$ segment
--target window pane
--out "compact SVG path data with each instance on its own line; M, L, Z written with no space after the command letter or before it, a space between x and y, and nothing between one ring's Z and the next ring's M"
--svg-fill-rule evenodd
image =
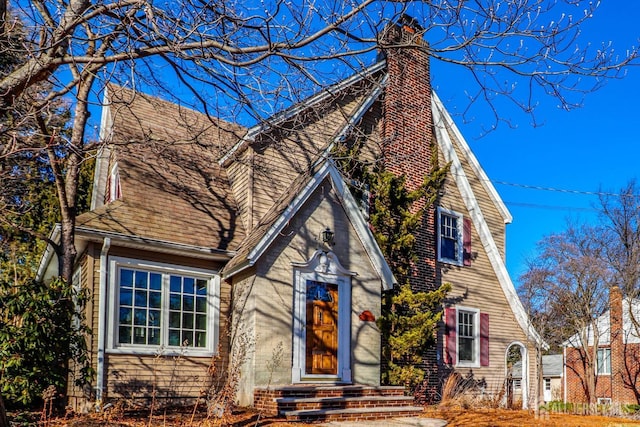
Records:
M196 312L201 313L206 313L206 297L197 297L196 300Z
M195 347L206 347L206 333L204 332L198 332L198 330L195 334Z
M160 327L161 313L159 310L149 310L149 321L148 326L153 326Z
M187 311L193 312L194 310L194 297L190 295L185 295L183 298L183 305L182 310Z
M132 287L133 285L133 270L125 269L121 269L120 272L120 286L125 287Z
M194 346L193 331L183 331L182 334L182 338L181 345L189 347Z
M130 344L131 342L131 327L124 326L120 326L119 329L119 338L118 342L122 344Z
M193 294L194 292L194 286L195 282L193 278L184 278L183 285L183 292L187 294Z
M204 330L203 331L207 329L206 326L207 326L206 315L198 314L196 317L196 329L200 330Z
M180 328L181 325L180 322L181 319L180 312L170 312L169 315L169 327L172 328Z
M147 272L136 271L135 274L135 287L138 288L147 288L148 282L147 284L148 274Z
M196 287L197 287L196 291L197 295L207 295L207 281L202 279L199 279L195 282L197 283Z
M171 294L170 297L170 307L168 307L172 310L180 310L181 308L181 301L180 296L175 294Z
M131 289L123 288L124 289L120 289L120 305L132 306L133 305L132 300L132 291Z
M147 305L147 291L145 290L138 290L138 288L135 292L135 306L138 307L146 307Z
M153 345L159 345L160 343L160 329L158 328L152 328L150 329L149 330L150 334L149 336L149 340L148 344Z
M180 293L182 290L182 281L180 276L171 276L170 279L170 292Z
M146 344L146 329L141 327L134 327L134 344Z
M456 260L456 254L455 241L451 239L443 238L441 240L441 252L440 256L445 259Z
M155 273L151 273L150 276L150 286L149 286L151 290L161 290L162 282L162 278L161 274Z
M120 308L120 312L119 319L120 324L129 325L131 324L132 320L132 312L131 308Z
M183 320L182 327L185 329L193 329L194 320L193 315L192 313L184 313L183 316Z
M149 307L152 308L161 308L161 293L159 292L150 292L149 295Z
M610 361L610 349L606 348L598 349L597 354L597 374L610 374L611 370Z
M147 314L146 309L136 309L134 313L134 324L143 326L147 324Z
M459 357L461 361L474 362L474 346L473 339L467 338L459 338Z
M180 346L180 331L171 329L169 331L169 345L172 346Z

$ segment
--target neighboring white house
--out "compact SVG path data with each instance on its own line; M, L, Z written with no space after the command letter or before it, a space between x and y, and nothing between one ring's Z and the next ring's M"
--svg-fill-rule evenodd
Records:
M542 385L543 389L543 399L545 403L556 400L562 400L563 354L554 354L552 355L544 355L542 359L543 381ZM522 363L519 361L514 364L512 369L513 389L513 394L515 399L520 399L522 391Z

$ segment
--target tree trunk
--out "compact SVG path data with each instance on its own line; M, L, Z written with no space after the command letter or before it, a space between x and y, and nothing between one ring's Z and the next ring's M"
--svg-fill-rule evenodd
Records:
M0 427L8 427L9 425L3 399L1 394L0 396Z

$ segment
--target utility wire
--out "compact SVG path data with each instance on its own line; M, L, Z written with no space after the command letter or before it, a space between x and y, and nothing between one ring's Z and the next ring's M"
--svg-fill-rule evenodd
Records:
M619 197L622 195L617 193L587 191L579 190L568 189L564 189L523 184L512 183L503 181L489 180L491 182L495 184L535 190L563 193L593 196L604 196Z

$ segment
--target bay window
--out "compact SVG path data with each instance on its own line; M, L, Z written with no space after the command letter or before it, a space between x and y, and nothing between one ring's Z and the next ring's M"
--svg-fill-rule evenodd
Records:
M109 335L110 349L117 352L138 352L143 353L163 351L168 353L186 350L190 354L211 354L217 345L217 328L219 301L219 279L212 272L162 264L147 263L130 259L112 258L110 272L111 282L111 319L112 331Z

